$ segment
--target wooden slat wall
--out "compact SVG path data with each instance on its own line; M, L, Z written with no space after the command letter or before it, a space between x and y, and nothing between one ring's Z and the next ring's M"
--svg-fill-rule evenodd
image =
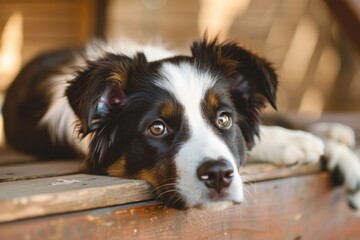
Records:
M95 12L96 4L96 0L33 0L29 1L25 0L0 0L0 33L8 19L14 12L20 12L23 16L24 22L23 27L24 31L23 64L35 55L46 50L84 43L88 38L92 36L96 18Z
M347 33L353 40L355 44L358 48L360 51L360 30L359 32L360 26L360 1L356 0L345 0L341 1L333 0L325 0L330 9L337 18L342 27L344 27L345 31L347 31Z
M265 55L274 65L278 71L281 80L278 101L278 109L283 112L290 110L294 111L309 112L319 115L322 111L359 111L360 98L356 91L351 91L353 86L359 88L360 84L359 75L360 58L356 56L341 30L337 26L336 20L327 9L326 2L339 2L339 5L345 5L341 2L356 2L356 0L339 1L335 0L293 0L289 1L277 0L252 0L245 13L238 15L232 25L228 37L237 41L261 54ZM190 44L194 38L198 38L198 21L200 6L199 1L186 0L182 1L173 1L109 0L107 32L108 36L113 37L124 34L133 37L148 40L149 38L162 39L167 43L188 53ZM308 55L302 63L295 64L303 52ZM146 6L150 3L164 3L157 8ZM298 53L288 55L291 49L300 49ZM324 70L320 62L324 62L331 70ZM357 32L355 24L352 28L355 36ZM289 61L285 61L288 56L292 56ZM296 42L296 46L292 44Z
M152 9L145 6L152 2L152 1L126 0L109 0L109 7L107 12L108 16L107 33L108 37L115 37L123 35L127 35L145 40L152 39L163 39L177 48L187 48L188 44L198 35L197 20L197 16L199 9L199 1L188 0L178 1L163 1L164 5L161 6L163 7ZM162 1L153 1L154 3L160 2Z

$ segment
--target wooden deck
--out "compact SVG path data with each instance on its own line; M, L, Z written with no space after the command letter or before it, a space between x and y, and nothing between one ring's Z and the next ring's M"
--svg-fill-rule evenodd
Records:
M280 168L265 164L247 165L241 169L241 173L248 182L245 186L246 192L246 203L220 212L208 212L194 209L179 211L165 207L154 200L152 188L144 181L122 179L104 176L79 174L78 170L80 163L76 161L40 161L32 157L13 152L3 148L0 152L0 239L8 240L19 239L278 239L360 239L360 217L348 208L342 188L332 186L329 174L321 170L321 164Z

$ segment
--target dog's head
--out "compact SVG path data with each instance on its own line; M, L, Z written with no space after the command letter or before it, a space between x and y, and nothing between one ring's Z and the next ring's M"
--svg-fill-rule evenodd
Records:
M211 209L224 207L243 200L242 180L237 170L244 159L246 149L251 147L258 132L260 109L264 107L267 100L274 108L277 78L272 68L266 61L231 42L223 43L204 40L193 43L191 48L192 56L180 56L149 62L143 53L139 53L132 57L108 53L101 58L93 61L88 61L86 67L78 71L76 78L71 82L66 92L70 104L79 120L80 134L90 138L89 154L86 161L90 172L104 173L114 176L144 179L155 187L159 199L169 206L180 208L197 207Z

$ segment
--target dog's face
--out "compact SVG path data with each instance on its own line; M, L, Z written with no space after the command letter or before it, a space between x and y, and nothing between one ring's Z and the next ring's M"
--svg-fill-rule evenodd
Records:
M86 68L78 71L76 78L71 82L66 93L70 104L79 119L80 133L90 139L89 154L86 159L89 171L108 174L114 176L144 179L154 186L159 199L169 206L184 209L190 207L213 209L223 208L234 203L240 203L243 199L242 180L237 170L244 159L246 148L252 146L254 136L258 133L259 111L265 104L266 98L275 108L276 75L267 62L232 43L221 44L216 41L209 42L205 40L192 44L192 56L177 56L149 63L144 54L138 53L133 59L123 55L108 54L95 61L89 61Z

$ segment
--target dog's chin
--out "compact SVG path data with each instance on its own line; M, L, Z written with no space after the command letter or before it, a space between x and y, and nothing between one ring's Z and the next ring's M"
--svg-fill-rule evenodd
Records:
M227 201L217 201L215 202L208 202L196 205L193 207L195 208L208 211L218 211L226 209L234 205L239 204L240 204L239 202Z

